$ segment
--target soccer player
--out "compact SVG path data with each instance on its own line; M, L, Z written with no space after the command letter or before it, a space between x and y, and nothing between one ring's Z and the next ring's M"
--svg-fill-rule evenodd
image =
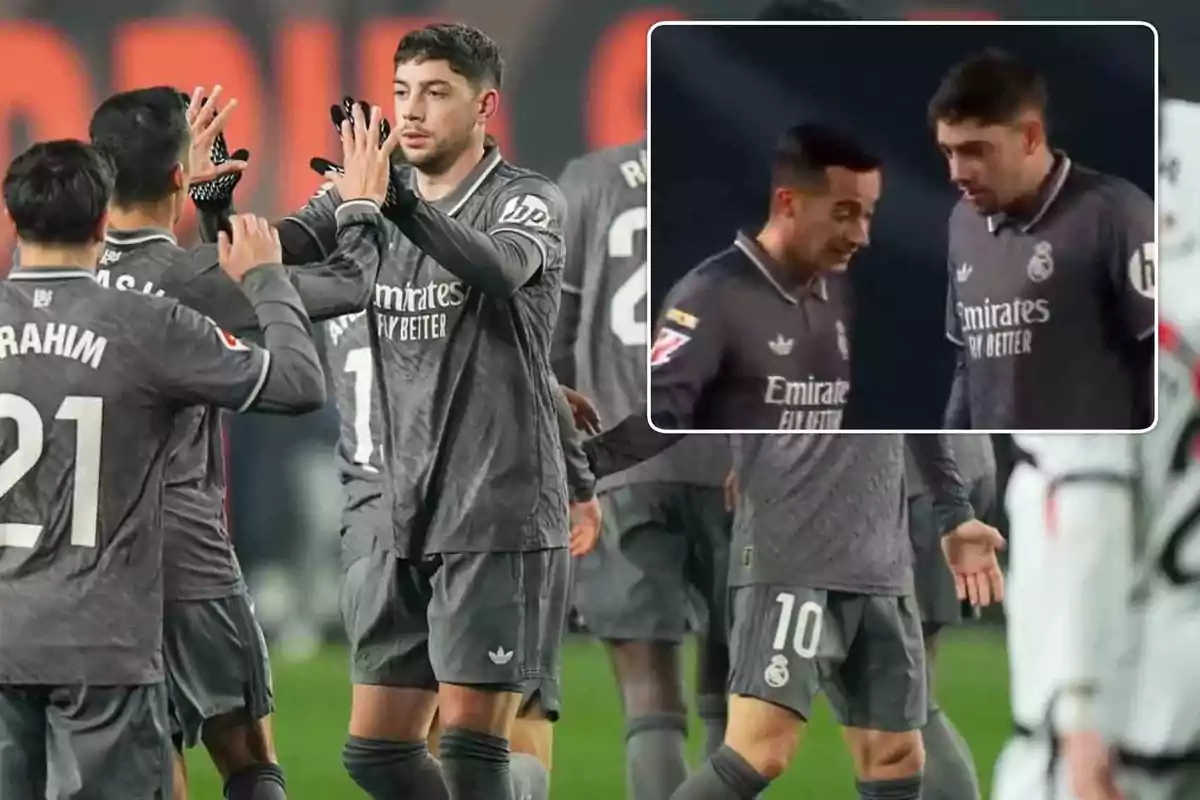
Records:
M905 441L902 435L841 436L828 434L740 435L734 438L734 470L737 485L730 581L730 699L725 744L671 796L677 800L754 798L787 768L817 692L825 691L854 757L860 798L914 800L920 795L923 754L919 731L926 721L924 650L912 584L912 551L905 519ZM933 494L943 549L954 575L958 596L982 606L1003 595L1003 583L994 552L1004 544L998 531L976 520L944 436L916 437L908 444ZM636 458L618 449L600 453L599 437L584 444L600 478L610 469L627 468Z
M484 33L461 24L435 24L408 33L400 42L394 58L395 125L406 162L393 181L396 198L384 211L400 232L375 284L367 322L382 425L380 446L387 465L387 498L397 567L413 575L413 585L395 596L388 619L404 633L393 640L398 669L390 686L355 684L350 735L342 757L349 773L372 796L390 796L399 786L419 797L510 799L508 733L521 702L524 680L551 675L560 645L566 608L552 590L569 570L567 491L549 354L562 277L562 196L548 179L506 163L497 148L486 144L486 127L500 100L502 64L497 47ZM439 745L442 777L430 770L426 741L435 707L443 727ZM298 225L319 232L329 221L301 213Z
M343 581L339 601L351 649L352 682L356 685L387 687L410 667L403 644L405 629L393 624L390 612L400 595L421 578L396 557L390 532L390 517L384 503L386 468L379 446L382 433L381 411L370 353L367 315L362 312L332 320L327 327L329 346L327 351L341 423L337 457L345 498L341 529ZM559 716L560 696L557 665L545 675L525 682L521 707L511 733L513 797L543 800L547 797L553 735L551 725ZM559 411L576 505L590 502L594 487L565 396L560 395ZM388 721L375 718L373 709L360 704L352 708L351 729L386 726ZM386 755L394 745L387 738L359 743ZM389 787L382 783L367 790L375 797L388 797ZM598 533L575 530L572 534L572 544ZM565 599L568 588L565 581L549 588ZM428 757L423 768L436 773L439 765Z
M171 782L163 650L161 489L178 436L192 423L194 405L302 413L322 406L326 389L306 314L293 288L271 264L279 260L279 244L264 220L238 216L221 244L221 269L239 286L257 315L267 349L245 344L174 300L106 289L94 280L113 186L109 165L89 146L73 140L38 144L13 160L3 182L4 201L21 246L21 264L0 287L0 448L5 457L0 510L0 793L5 800L80 797L105 799L158 797Z
M698 652L698 709L705 726L706 755L716 749L724 736L728 655L724 634L724 611L730 523L721 487L729 468L728 444L721 436L692 436L644 464L606 479L600 487L605 530L596 551L576 563L574 601L589 631L607 643L626 720L627 795L635 800L665 800L686 777L685 742L687 708L681 679L680 643L693 615L690 598L697 592L708 612L707 633ZM560 380L595 398L603 419L620 420L631 414L644 415L646 358L649 327L646 317L646 155L644 142L595 152L568 163L558 183L568 202L563 296L554 341L555 368Z
M913 563L915 592L923 631L926 662L928 707L926 724L921 730L925 756L922 796L925 800L970 800L980 796L977 774L969 746L947 715L936 702L935 690L938 643L942 629L962 621L962 606L940 545L939 527L934 508L934 500L909 447L906 474L909 502L909 533L914 553ZM971 504L978 518L988 520L994 511L996 490L996 463L990 438L987 434L965 434L949 437L955 462L967 488Z
M186 781L182 753L202 740L224 781L229 799L283 797L284 778L276 762L269 721L273 706L268 655L225 523L224 506L226 480L220 411L214 407L194 408L167 469L163 500L165 621L164 650L174 739L179 754L175 785L177 799L184 796ZM174 88L158 87L120 93L109 98L95 111L89 128L93 143L116 167L113 203L99 277L102 285L174 297L232 331L258 330L252 310L218 267L218 247L206 244L187 251L177 245L173 230L187 201L193 169L203 176L217 171L210 159L212 140L222 124L214 97L204 107L195 101L187 111ZM363 163L352 165L361 181L355 201L338 209L340 249L322 264L288 271L314 317L321 318L362 306L370 285L364 274L375 271L386 246L378 204L383 202L389 174L386 157L370 155L376 171L369 176Z
M953 67L929 103L929 116L953 182L963 194L949 221L947 336L959 349L956 377L947 408L946 425L952 429L1143 429L1152 424L1156 275L1156 225L1152 200L1127 180L1088 169L1048 143L1046 121L1048 97L1044 80L1034 69L1004 53L986 50Z
M773 160L769 221L757 235L739 232L732 246L693 269L669 292L650 353L650 418L657 429L839 430L850 389L850 331L852 323L852 296L843 274L854 254L868 244L870 224L881 189L880 163L846 133L820 125L802 123L781 136Z

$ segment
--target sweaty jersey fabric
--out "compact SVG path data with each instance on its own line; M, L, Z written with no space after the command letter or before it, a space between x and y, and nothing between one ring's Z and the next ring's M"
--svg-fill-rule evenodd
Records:
M567 202L566 259L563 281L563 307L578 304L577 320L560 313L553 344L556 364L563 358L573 359L576 388L594 401L604 425L612 425L632 414L645 414L649 334L646 214L646 149L642 142L589 153L568 163L558 182ZM690 436L641 464L603 479L600 490L649 482L668 482L720 487L730 468L728 441L723 436Z
M907 529L907 493L905 487L905 437L901 434L842 435L814 434L740 435L734 437L734 468L739 485L731 556L731 586L772 583L866 594L900 595L912 592L912 548ZM956 526L973 515L965 488L943 434L913 438L911 445L916 462L935 497L935 507L943 532Z
M567 489L549 355L562 278L564 201L557 188L544 177L504 162L497 148L489 147L480 163L452 193L434 202L420 201L403 236L396 237L377 277L367 316L383 433L381 447L387 466L386 489L398 554L410 558L429 553L522 551L567 545ZM533 277L508 297L499 292L496 281L474 287L453 270L470 271L455 260L479 251L478 236L510 268L514 259L534 259L538 267ZM315 198L292 219L311 231L325 230L337 196L332 190ZM439 249L443 263L417 245L413 238L426 237L425 248ZM412 189L416 176L406 168Z
M164 565L164 590L168 600L215 599L232 595L242 588L241 572L228 531L224 505L227 482L220 408L198 406L181 413L163 487ZM190 250L179 247L171 232L160 229L110 230L96 279L103 286L175 298L217 322L222 328L239 333L257 330L258 322L253 308L236 284L219 269L216 245L201 245ZM381 246L379 224L365 224L343 232L346 247L318 266L286 268L312 319L318 320L359 307L367 293L361 265L377 257Z
M268 353L231 337L202 316L170 299L106 289L87 270L17 270L0 287L0 450L11 478L0 483L0 674L0 683L121 685L161 681L163 504L162 487L180 413L195 405L211 404L247 409L267 381Z
M959 376L947 416L947 427L999 430L1050 430L1139 429L1150 425L1153 409L1153 352L1149 341L1155 330L1157 231L1153 201L1127 180L1089 170L1061 153L1041 192L1039 208L1028 218L1002 215L983 216L964 199L953 209L949 225L949 301L947 309L947 337L960 348Z

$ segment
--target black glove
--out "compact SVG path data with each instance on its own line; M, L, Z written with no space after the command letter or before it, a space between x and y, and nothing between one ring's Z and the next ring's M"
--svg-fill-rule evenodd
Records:
M407 187L397 168L404 163L402 152L397 148L393 153L390 179L386 198L382 208L386 216L401 216L409 211L416 200L415 196ZM331 105L330 114L335 130L340 134L342 122L347 121L353 126L353 110L356 103L362 111L365 118L369 119L371 107L366 101L355 101L351 96L345 96L341 105ZM310 168L324 177L330 172L343 174L342 166L322 157L315 157L310 160ZM391 127L386 118L381 117L379 134L381 145L391 133Z
M225 174L213 180L200 183L192 183L189 188L189 194L194 203L203 210L207 207L212 209L228 207L232 202L233 193L242 178L242 171L237 171ZM248 161L250 155L247 149L239 149L230 155L223 132L216 135L211 150L211 159L214 165L218 166L230 160ZM186 94L181 92L180 96L186 108L192 99ZM202 101L202 105L208 102L208 97Z

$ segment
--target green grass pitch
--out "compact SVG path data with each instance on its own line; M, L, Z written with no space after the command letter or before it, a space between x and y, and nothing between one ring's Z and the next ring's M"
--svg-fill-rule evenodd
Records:
M292 800L350 800L363 796L345 775L339 762L349 705L346 655L341 649L330 649L305 663L276 663L274 676L278 710L275 720L278 748ZM556 728L553 797L574 800L614 800L623 797L623 736L615 686L601 644L572 636L564 652L564 717ZM938 698L973 748L986 798L993 767L1009 729L1007 662L1000 628L990 627L952 631L941 645ZM822 705L790 771L767 792L766 797L855 798L849 760L836 729ZM216 800L222 796L218 780L202 750L189 753L192 800ZM694 758L699 748L698 726L694 726L690 744Z

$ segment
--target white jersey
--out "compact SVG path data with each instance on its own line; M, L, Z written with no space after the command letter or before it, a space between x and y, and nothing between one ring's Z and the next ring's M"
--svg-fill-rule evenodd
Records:
M1021 726L1037 729L1049 722L1090 724L1076 716L1087 711L1120 748L1139 755L1166 758L1200 750L1200 511L1200 221L1200 153L1190 158L1184 149L1200 137L1200 106L1171 102L1164 104L1163 255L1169 288L1161 304L1158 426L1141 436L1014 436L1017 445L1032 457L1013 471L1007 498L1013 534L1007 602L1014 717ZM1056 702L1066 689L1083 684L1098 686L1097 702L1089 705Z

